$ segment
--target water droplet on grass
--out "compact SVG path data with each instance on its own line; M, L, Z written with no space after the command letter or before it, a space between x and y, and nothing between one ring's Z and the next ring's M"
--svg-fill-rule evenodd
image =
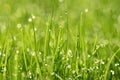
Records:
M73 80L70 78L68 78L68 80Z
M28 22L32 22L32 18L30 18L29 17Z
M17 40L15 36L14 35L13 39L15 42Z
M31 49L27 48L27 52L30 52L30 50Z
M56 73L52 72L51 75L54 75Z
M23 72L21 73L22 77L25 77L25 73Z
M38 52L39 55L43 54L41 53L43 52Z
M96 69L99 69L98 65L97 67L96 65Z
M16 53L19 54L19 50L16 50Z
M3 54L3 57L7 56L5 55L7 54Z
M49 64L45 64L46 68L48 65Z
M76 71L74 70L72 72L74 75Z
M37 30L36 26L34 29L35 33Z
M90 55L88 53L88 58L90 58Z
M72 52L73 51L69 49L68 52L68 57L73 57Z
M71 67L71 65L67 65L67 68L70 69Z
M35 56L35 52L31 52L31 55L34 56Z
M62 60L65 60L65 56L63 54Z
M1 57L2 53L0 50L0 55Z
M119 63L115 63L116 68L118 65L119 67Z
M114 70L110 70L110 71L112 74L113 76L115 74Z
M51 32L51 29L49 29L49 32Z
M67 56L66 60L69 61L69 58Z
M31 74L30 76L30 80L32 78Z
M64 0L59 0L60 3L64 2L62 1Z
M32 19L35 19L37 17L34 15L32 15Z
M4 72L8 71L7 70L6 66L4 66L1 71Z
M87 7L85 10L85 13L89 12L88 11Z
M20 24L21 23L17 24L18 29L19 29L23 26Z
M22 70L22 67L18 68L21 70Z
M100 63L104 65L106 63L104 61L100 61L102 62Z
M29 78L32 79L32 74L33 73L29 72Z

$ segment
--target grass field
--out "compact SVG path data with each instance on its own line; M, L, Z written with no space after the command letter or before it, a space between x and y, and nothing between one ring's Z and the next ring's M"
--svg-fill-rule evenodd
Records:
M0 80L120 80L120 8L120 0L112 0L114 1L108 0L0 0Z

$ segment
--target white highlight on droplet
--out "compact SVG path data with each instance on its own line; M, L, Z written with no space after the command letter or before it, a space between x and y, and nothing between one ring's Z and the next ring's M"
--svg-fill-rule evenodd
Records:
M31 52L31 55L34 56L35 56L35 52Z
M70 48L68 51L68 57L73 57L72 50Z
M85 13L89 12L88 11L87 7L85 10Z
M13 38L15 42L17 40L15 36Z
M71 67L71 65L68 65L67 68L70 69Z
M37 17L33 15L32 14L32 19L35 19Z
M60 3L64 2L62 1L64 0L59 0Z
M119 63L115 63L116 68L118 65L119 67Z
M16 53L19 54L19 50L16 50Z
M30 18L29 17L28 22L32 22L32 18Z
M6 72L7 70L6 66L5 68L4 66L2 69L2 72Z
M34 29L35 33L37 30L36 26Z
M113 76L115 74L113 70L110 70L110 71L112 74Z
M104 65L106 63L104 61L100 61L102 62L100 63Z
M2 53L0 50L0 55L1 57Z
M30 50L31 49L27 48L27 52L30 52Z
M17 24L18 29L19 29L23 26L20 24L21 23Z
M3 54L3 57L7 56L5 55L7 54Z

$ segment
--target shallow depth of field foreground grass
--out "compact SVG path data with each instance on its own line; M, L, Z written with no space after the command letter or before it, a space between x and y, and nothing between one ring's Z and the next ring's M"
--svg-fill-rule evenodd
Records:
M0 80L120 80L120 8L120 0L62 0L0 0Z

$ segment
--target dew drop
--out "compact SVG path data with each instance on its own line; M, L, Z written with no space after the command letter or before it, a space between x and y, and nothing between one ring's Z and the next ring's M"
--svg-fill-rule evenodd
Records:
M29 17L28 22L32 22L32 18L30 18Z
M32 52L31 55L34 56L35 56L35 52Z
M90 58L90 55L88 53L88 58Z
M46 68L48 65L49 64L45 64Z
M39 55L43 54L41 53L43 52L38 52Z
M110 71L112 74L113 76L115 74L113 70L110 70Z
M37 17L34 15L32 15L32 19L35 19Z
M19 50L16 50L16 53L19 54Z
M25 77L25 73L23 72L21 73L22 77Z
M14 35L13 39L15 42L17 40L15 36Z
M67 68L70 69L71 67L71 65L67 65Z
M35 33L37 30L37 28L34 28Z
M64 2L62 1L64 0L59 0L60 3Z
M1 57L2 53L0 50L0 55Z
M17 24L18 29L19 29L23 26L20 24L21 23Z
M119 67L119 63L115 63L116 68L118 65Z
M7 70L8 69L4 66L2 69L2 72L6 72Z
M3 57L7 56L5 55L7 54L3 54Z
M73 51L69 49L68 51L68 55L69 57L73 57L72 52Z
M31 49L27 48L27 52L30 52L30 50Z
M85 13L89 12L88 11L87 7L85 10Z
M106 63L104 61L100 61L102 62L100 63L104 65Z
M51 75L54 75L56 73L52 72Z

